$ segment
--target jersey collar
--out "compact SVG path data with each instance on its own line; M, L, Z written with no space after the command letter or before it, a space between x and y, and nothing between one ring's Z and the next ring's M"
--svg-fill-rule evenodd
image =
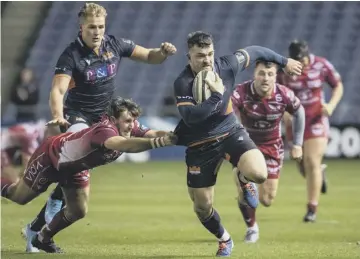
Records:
M101 57L104 51L106 38L106 35L104 35L104 37L99 48L99 52L98 54L92 49L87 46L83 40L81 36L81 34L79 31L76 41L82 49L88 52L91 52L95 54L100 56Z
M258 94L255 90L254 85L254 81L252 81L250 87L251 94L257 98L260 99L264 100L269 99L274 97L276 93L276 83L275 83L272 94L270 98L262 97L259 95Z

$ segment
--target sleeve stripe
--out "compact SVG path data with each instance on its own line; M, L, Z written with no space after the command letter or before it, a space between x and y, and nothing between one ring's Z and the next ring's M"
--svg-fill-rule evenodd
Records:
M192 105L193 106L195 105L191 102L179 102L181 103L177 103L177 106Z

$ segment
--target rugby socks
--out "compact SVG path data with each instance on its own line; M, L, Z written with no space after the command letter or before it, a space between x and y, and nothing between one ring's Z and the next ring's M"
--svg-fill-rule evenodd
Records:
M7 198L8 198L8 189L13 183L14 182L5 178L1 177L1 196Z
M314 213L314 215L317 211L318 204L313 203L309 203L308 202L307 207L308 212Z
M30 224L30 228L31 230L36 232L40 231L42 227L46 224L45 219L45 217L46 203L45 204L37 216Z
M213 208L212 207L212 211L209 217L206 219L202 221L200 220L204 227L210 232L216 236L219 240L220 241L227 241L230 239L230 235L229 234L220 223L221 221L220 217L216 210Z
M35 219L31 222L30 227L31 230L36 232L40 231L42 227L46 224L45 217L45 212L47 204L46 202L45 204ZM57 186L52 193L50 197L51 199L56 200L63 200L63 202L62 207L66 206L63 198L63 193L60 185L58 184Z
M63 193L60 185L58 184L52 193L50 197L52 198L50 199L57 200L63 200Z
M246 204L242 203L244 202L240 202L239 201L238 206L242 214L244 220L248 228L250 228L254 226L256 222L256 218L255 215L256 209L252 208Z
M50 241L54 235L55 235L60 231L71 225L74 222L72 222L66 217L64 213L64 209L62 209L56 214L50 224L44 226L39 233L39 238L38 236L39 241L45 243Z

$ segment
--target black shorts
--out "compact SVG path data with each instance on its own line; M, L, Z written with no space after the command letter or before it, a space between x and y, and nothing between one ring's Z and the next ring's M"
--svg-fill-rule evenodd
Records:
M79 123L83 123L88 125L89 127L93 124L101 120L94 120L91 116L79 111L74 110L65 108L64 111L64 118L69 122L71 126ZM65 127L66 126L60 126L60 129L62 133L66 132L69 126Z
M188 187L197 188L209 187L215 185L218 171L224 159L228 160L236 168L239 160L242 155L249 150L257 148L255 144L250 138L247 132L244 129L238 128L225 137L196 146L187 148L186 153L187 175L187 183Z

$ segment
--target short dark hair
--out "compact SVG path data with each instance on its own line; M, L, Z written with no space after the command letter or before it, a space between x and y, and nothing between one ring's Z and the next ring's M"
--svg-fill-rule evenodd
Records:
M210 46L212 43L213 45L213 38L211 34L201 31L196 31L188 34L187 41L188 49L189 49L196 45L201 48L204 48Z
M112 116L118 119L124 111L128 111L130 112L132 116L136 118L140 116L142 112L141 107L131 99L126 99L118 96L112 99L107 111L107 116Z
M276 63L270 62L263 60L259 60L257 61L256 62L255 68L256 67L259 65L262 64L266 67L264 68L270 68L274 66L275 66L276 69L278 69L278 65Z
M295 39L290 44L288 49L289 53L289 57L296 60L300 60L305 57L309 55L309 50L307 42L303 40L299 40Z

